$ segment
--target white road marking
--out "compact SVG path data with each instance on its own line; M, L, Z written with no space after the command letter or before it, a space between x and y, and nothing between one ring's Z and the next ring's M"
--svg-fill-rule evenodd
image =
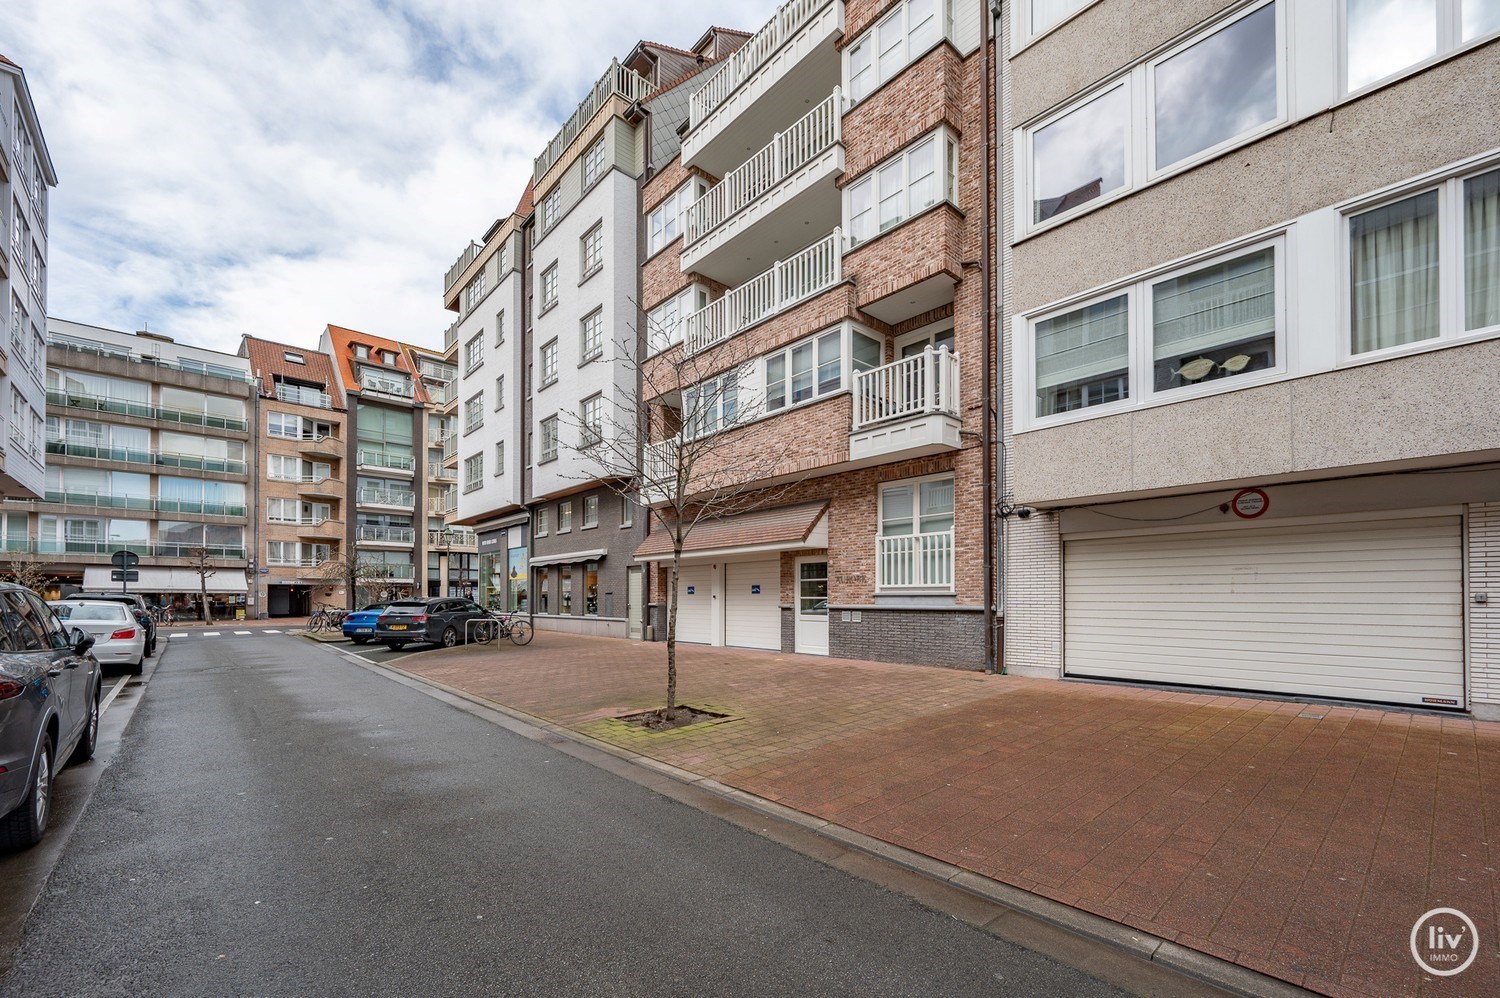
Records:
M114 700L119 694L131 677L127 676L121 676L118 680L107 692L99 707L101 715L107 710Z
M252 632L248 630L238 630L233 632L236 636L243 635L250 635Z
M169 635L169 637L174 638L186 637L189 636L187 632L177 632Z
M215 631L213 632L203 632L201 636L208 637L212 637L221 636L221 632Z
M279 634L283 632L277 629L264 629L262 633L271 634Z

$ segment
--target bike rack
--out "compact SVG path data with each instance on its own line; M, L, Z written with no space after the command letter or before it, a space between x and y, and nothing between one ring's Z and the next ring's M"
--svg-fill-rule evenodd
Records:
M467 642L477 642L485 644L493 643L499 635L500 627L500 622L493 618L472 618L466 621L465 636Z

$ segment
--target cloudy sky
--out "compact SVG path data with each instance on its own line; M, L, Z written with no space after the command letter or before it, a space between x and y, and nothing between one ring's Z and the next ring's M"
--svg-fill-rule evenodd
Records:
M775 0L661 0L640 4L585 0L6 0L0 4L0 52L24 67L59 177L49 224L49 312L58 317L129 330L148 325L181 341L234 351L245 332L310 346L327 322L436 346L452 317L440 305L442 276L465 245L516 204L536 155L604 69L642 37L686 48L712 23L755 31L774 9Z

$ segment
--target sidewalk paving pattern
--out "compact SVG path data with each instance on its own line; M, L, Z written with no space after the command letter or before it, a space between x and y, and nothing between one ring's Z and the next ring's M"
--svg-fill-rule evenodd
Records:
M1500 826L1500 725L1412 713L984 675L961 671L688 646L679 650L681 702L732 714L733 719L663 734L645 733L612 718L661 703L665 646L543 632L530 647L478 646L409 657L399 667L890 842L1317 991L1335 995L1500 994L1499 844L1486 834ZM1442 980L1422 975L1407 946L1417 916L1437 906L1461 909L1476 922L1482 952L1464 976Z

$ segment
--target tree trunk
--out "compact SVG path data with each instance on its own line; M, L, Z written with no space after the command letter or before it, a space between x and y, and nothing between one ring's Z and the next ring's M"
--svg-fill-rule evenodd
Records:
M206 592L206 578L200 576L200 592L201 604L203 612L203 619L206 626L212 624L212 616Z
M667 693L665 717L669 721L675 717L677 676L676 669L676 627L678 608L679 582L679 574L681 555L680 544L674 548L672 566L670 572L669 597L666 634L667 650Z

